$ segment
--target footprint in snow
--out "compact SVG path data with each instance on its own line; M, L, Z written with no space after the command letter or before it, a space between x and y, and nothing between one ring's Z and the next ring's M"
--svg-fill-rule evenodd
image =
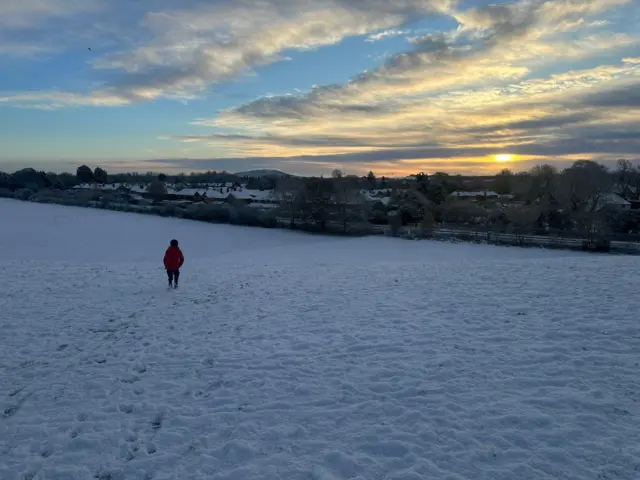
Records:
M151 425L152 429L157 431L158 430L162 427L162 420L163 422L162 416L161 414L157 414L152 421Z
M139 362L138 362L133 366L133 370L139 374L145 373L147 370L146 366Z
M53 452L53 450L49 445L41 450L40 454L43 458L47 458L51 456Z
M18 409L16 406L10 406L3 411L3 417L8 418L14 416Z
M131 384L136 382L140 380L140 378L135 375L131 374L132 375L127 375L121 379L121 382Z

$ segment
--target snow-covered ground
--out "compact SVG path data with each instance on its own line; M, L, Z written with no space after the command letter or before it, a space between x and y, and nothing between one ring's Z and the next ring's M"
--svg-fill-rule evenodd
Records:
M0 304L0 476L1 480L274 479L488 479L637 479L640 475L640 263L637 258L526 249L374 238L348 239L307 235L288 231L211 225L174 219L2 200L0 204L0 270L3 282ZM179 291L167 291L160 261L169 239L178 238L187 258Z

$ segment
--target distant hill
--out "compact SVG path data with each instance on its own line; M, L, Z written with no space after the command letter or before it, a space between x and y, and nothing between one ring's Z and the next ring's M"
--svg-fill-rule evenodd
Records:
M253 178L267 177L280 178L293 176L287 173L277 170L272 170L264 169L262 170L255 170L240 172L235 173L236 176L245 177L255 177Z

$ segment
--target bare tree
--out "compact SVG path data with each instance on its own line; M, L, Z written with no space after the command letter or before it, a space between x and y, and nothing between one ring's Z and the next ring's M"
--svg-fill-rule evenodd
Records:
M513 178L514 176L510 169L504 169L498 174L497 174L493 182L493 189L496 193L503 194L511 194L513 189Z
M527 200L531 203L547 206L555 202L557 194L557 185L558 173L556 168L547 164L534 166L529 173L531 181Z
M606 167L593 161L587 160L580 160L575 162L572 166L564 170L562 174L562 191L564 195L564 199L571 211L575 212L588 210L592 212L598 210L603 196L611 192L612 184L611 178Z
M290 228L294 228L296 220L300 217L301 197L303 184L296 177L286 177L279 179L273 194L278 201L279 201L281 210L286 214L289 221Z
M577 229L591 249L606 232L605 224L601 210L605 196L611 192L612 184L612 179L606 167L590 160L581 160L576 162L570 167L563 171L562 178L564 202L568 207Z
M616 181L617 186L616 191L624 197L627 198L634 198L640 193L638 189L640 186L640 166L636 167L628 160L620 159L617 163L617 169L614 176Z
M362 220L362 214L364 210L365 201L361 193L358 180L349 178L339 178L334 183L335 192L333 198L336 213L340 222L341 222L344 234L348 231L348 225L350 221Z
M514 207L510 208L505 211L506 218L509 224L508 228L509 232L515 235L517 243L522 246L524 243L526 235L531 234L535 227L536 222L539 220L541 213L541 209L536 206L529 206L520 208Z
M305 223L312 223L322 231L326 229L326 225L330 217L330 213L333 203L335 191L333 181L329 179L317 178L311 178L306 181L300 193L300 212Z
M344 177L344 173L339 169L334 169L332 172L332 178L335 179L339 179Z

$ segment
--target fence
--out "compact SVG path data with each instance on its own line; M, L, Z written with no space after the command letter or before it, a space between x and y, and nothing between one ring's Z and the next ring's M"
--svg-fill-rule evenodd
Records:
M591 241L577 236L564 236L556 234L550 235L519 234L468 229L440 228L425 230L419 227L411 226L400 229L399 235L414 238L458 239L468 241L507 245L513 245L527 247L536 247L615 252L640 255L640 241L599 239ZM390 234L390 228L385 226L386 234Z
M602 251L640 255L640 238L630 235L624 240L616 240L602 239L589 241L581 236L567 234L563 235L558 232L554 232L547 235L531 234L519 234L469 228L438 227L426 230L418 225L399 227L395 232L391 225L374 225L366 223L349 223L346 234L393 235L406 238L417 238L447 240L454 239L471 242L528 247L536 247L579 250ZM329 231L343 232L343 223L331 221L325 225ZM289 219L278 217L278 224L283 227L289 227L291 223ZM294 226L305 227L305 222L296 219Z

